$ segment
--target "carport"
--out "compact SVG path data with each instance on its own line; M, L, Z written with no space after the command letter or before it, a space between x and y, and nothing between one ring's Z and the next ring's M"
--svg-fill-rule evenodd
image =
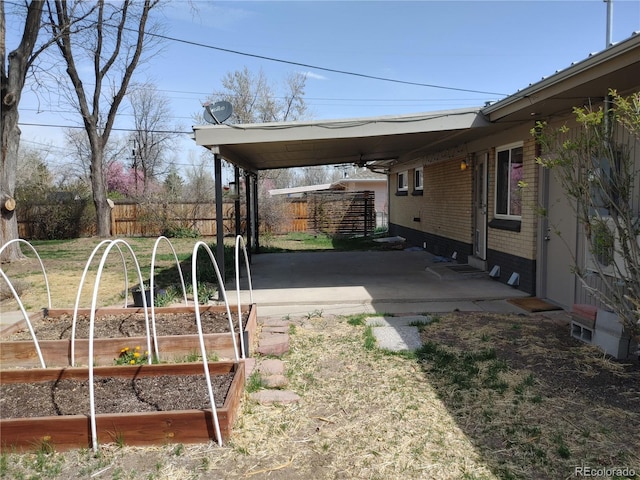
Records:
M223 159L234 165L236 186L240 183L241 169L245 178L247 214L246 222L248 243L252 252L259 252L258 197L257 173L262 170L340 164L353 164L380 172L385 173L390 165L424 148L444 149L463 144L496 126L485 119L479 108L440 111L422 114L351 119L230 125L223 124L194 126L194 138L197 144L209 149L214 155L215 197L222 198L222 187L221 176ZM222 203L216 201L217 233L217 258L223 259ZM235 207L237 220L240 212L240 202L238 198ZM240 222L236 222L237 234Z

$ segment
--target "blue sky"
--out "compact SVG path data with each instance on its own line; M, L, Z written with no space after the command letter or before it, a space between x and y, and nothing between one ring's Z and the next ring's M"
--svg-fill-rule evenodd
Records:
M137 80L151 80L170 101L175 122L190 130L193 114L199 111L208 94L220 88L220 82L225 73L245 68L257 73L261 68L275 89L292 72L307 73L306 102L312 119L335 119L412 113L477 106L513 93L605 47L607 5L603 0L543 1L341 1L229 2L172 0L162 11L165 35L213 47L328 69L430 85L420 86L377 80L243 55L172 41L165 42L163 52L138 71ZM614 0L612 41L617 42L640 30L640 0ZM63 120L60 115L47 113L60 107L50 107L30 93L21 102L21 123L69 124L69 115ZM53 143L63 148L60 128L23 126L23 141ZM117 126L127 128L130 117L123 111ZM183 151L192 147L190 139L181 143ZM8 37L8 48L16 47Z

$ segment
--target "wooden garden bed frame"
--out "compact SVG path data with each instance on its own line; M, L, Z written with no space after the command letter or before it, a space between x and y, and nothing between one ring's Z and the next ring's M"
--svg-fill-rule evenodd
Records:
M0 341L0 364L2 368L41 367L33 340L22 341ZM160 361L172 362L181 357L200 352L198 334L158 336L158 346L160 353ZM94 338L94 365L111 365L119 355L122 348L138 345L146 345L146 337L120 337L116 338ZM53 340L38 340L40 348L47 367L64 367L70 365L71 339ZM205 345L208 353L214 353L220 358L235 359L235 354L231 335L227 333L210 333L204 335ZM256 336L257 322L257 310L254 304L242 309L243 314L248 313L249 317L243 333L247 357L252 355ZM75 364L88 365L89 340L75 338ZM96 318L99 322L99 316L125 314L144 314L143 308L101 308L96 310ZM194 306L180 306L176 307L160 307L155 309L156 315L167 314L190 314L195 317ZM41 319L45 316L54 317L66 314L73 315L73 309L53 309L32 314L31 320ZM0 332L3 336L28 327L24 319ZM199 306L201 314L205 312L226 313L225 306ZM78 315L90 315L90 308L78 310ZM238 353L241 356L240 334L236 333ZM237 306L231 306L231 312L237 312Z
M128 445L157 445L169 443L201 443L216 439L214 424L211 409L111 414L96 413L96 423L99 444L121 441ZM91 444L90 416L86 414L8 419L0 419L0 447L2 451L35 450L46 444L60 451L76 448L89 448ZM237 417L245 383L244 362L209 362L210 376L233 373L234 377L222 408L216 408L222 440L227 440ZM152 365L95 367L94 376L133 379L138 377L168 375L202 375L202 381L206 382L203 363L186 363L182 364L160 364ZM0 371L0 384L39 382L67 379L88 380L88 368L69 367L60 369L53 368L41 369L6 370Z

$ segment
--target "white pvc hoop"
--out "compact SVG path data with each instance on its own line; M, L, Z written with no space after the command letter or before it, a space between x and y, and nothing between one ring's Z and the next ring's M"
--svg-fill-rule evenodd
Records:
M17 302L25 320L27 324L28 328L33 340L42 368L46 368L45 362L43 358L39 344L28 315L21 301L19 296L15 290L9 279L0 267L0 273L8 285Z
M226 293L218 265L211 250L205 242L199 241L194 246L192 257L192 274L193 292L195 304L195 312L202 358L207 386L214 422L215 431L219 446L222 446L222 442L217 411L214 398L208 362L202 328L197 288L197 255L199 247L203 246L210 258L214 266L220 289L223 295L228 316L236 360L238 363L238 351L235 339L235 334L233 326L232 318Z
M237 298L238 320L242 358L246 358L246 349L244 341L244 333L242 325L242 318L240 294L240 279L239 256L239 246L242 245L242 246L248 278L248 282L250 297L249 305L253 305L254 302L253 297L253 293L249 261L243 236L239 235L236 237L235 250L235 266L236 288Z
M160 236L155 241L152 253L150 273L150 282L151 312L151 321L155 347L156 356L159 360L159 348L157 344L157 339L155 317L155 282L154 277L155 261L158 244L164 239L168 244L173 254L179 274L182 288L185 305L188 305L188 302L185 283L179 260L176 252L172 244L166 236Z
M51 299L50 289L49 284L44 265L38 253L34 247L30 243L23 239L13 239L3 245L0 249L0 255L10 245L14 243L23 243L32 249L40 265L44 278L47 291L48 301L48 308L50 309L52 308ZM10 283L7 277L6 282Z
M46 366L35 332L30 321L29 316L17 292L5 272L0 267L0 273L10 289L17 302L23 316L27 324L30 333L33 340L36 351L41 364L42 368L46 368ZM32 249L38 260L44 277L48 298L48 308L51 309L51 300L50 289L47 275L41 258L34 247L30 243L23 239L12 239L0 248L0 254L10 245L14 243L23 243Z
M85 265L78 289L74 307L74 311L72 321L71 344L71 366L75 366L75 338L78 313L81 295L88 271L95 255L103 245L111 245L116 241L109 239L100 242L94 249L90 255ZM122 260L125 279L124 289L125 293L124 307L126 308L128 285L128 275L126 267L126 262L120 246L116 244Z
M90 417L93 451L97 453L98 445L95 406L95 398L93 344L93 339L95 318L98 290L104 265L111 249L121 243L125 245L131 254L138 274L138 279L141 286L144 283L138 260L129 244L125 241L120 239L111 240L103 254L99 265L93 291L91 307L89 333L89 377L88 381L89 385ZM151 342L146 300L146 296L142 295L145 319L147 340L147 351L151 353ZM151 355L148 355L148 363L151 364ZM154 342L157 342L154 337Z

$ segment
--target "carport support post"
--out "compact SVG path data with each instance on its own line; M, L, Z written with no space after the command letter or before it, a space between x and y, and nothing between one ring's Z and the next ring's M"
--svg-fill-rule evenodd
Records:
M241 226L240 195L240 170L238 166L234 167L235 194L234 202L235 224L235 235L237 236L242 234L241 230Z
M259 221L259 214L258 207L259 203L258 198L258 175L255 175L252 187L253 191L253 199L254 213L253 211L255 229L254 233L255 239L255 245L256 253L260 253L259 232L260 228Z
M226 281L225 276L224 243L224 229L223 206L222 181L222 173L221 156L214 152L214 167L215 189L216 228L216 258L222 279L223 283Z

